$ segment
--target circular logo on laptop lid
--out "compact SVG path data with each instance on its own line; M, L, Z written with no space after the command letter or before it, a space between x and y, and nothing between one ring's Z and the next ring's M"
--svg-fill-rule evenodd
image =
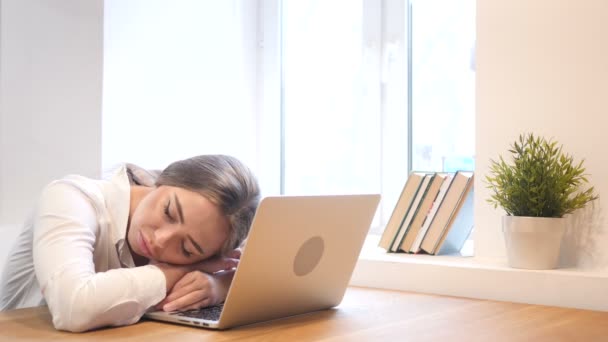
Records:
M294 260L294 266L293 264L294 273L298 276L303 276L310 273L318 264L323 254L324 250L324 242L322 238L318 236L316 236L307 240L299 249Z

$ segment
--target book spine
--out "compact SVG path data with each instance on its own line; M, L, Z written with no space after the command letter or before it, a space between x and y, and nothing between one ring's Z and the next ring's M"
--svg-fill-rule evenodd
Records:
M397 252L408 230L421 202L423 197L427 190L431 180L434 176L434 174L427 174L424 178L422 183L418 190L414 200L411 205L406 215L403 220L399 229L398 233L392 243L390 251L393 252Z
M428 230L434 219L439 207L440 207L445 196L454 178L454 174L449 172L446 176L442 184L436 199L433 203L431 209L429 213L425 219L421 228L409 252L415 253L419 253L421 249L421 245L424 238Z
M424 176L415 172L411 172L404 186L382 235L378 245L383 248L389 251L403 219L412 203L424 177Z

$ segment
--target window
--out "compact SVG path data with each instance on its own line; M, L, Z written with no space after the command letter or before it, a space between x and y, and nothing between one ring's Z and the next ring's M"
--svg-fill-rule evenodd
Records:
M119 162L128 161L152 168L161 168L174 160L204 153L227 153L243 159L258 174L264 194L382 193L382 200L373 225L372 233L380 233L393 208L410 169L439 170L472 167L473 156L474 26L474 0L282 0L192 1L176 2L167 0L145 1L106 0L104 9L103 167L107 169Z
M448 0L418 0L412 2L411 43L411 56L412 70L411 85L412 99L411 103L412 125L412 168L416 170L453 171L460 169L474 170L475 132L474 110L475 94L475 61L474 57L475 35L475 1L469 0L454 1Z
M407 175L407 107L405 29L406 7L403 1L391 1L393 15L388 18L388 3L366 0L313 1L283 0L282 5L282 43L284 146L284 175L282 189L287 194L382 193L384 198L374 223L374 231L378 232L390 213Z
M362 0L315 1L284 0L282 18L283 66L283 82L285 165L284 192L289 194L306 193L312 194L329 193L377 192L380 187L380 139L381 127L377 71L378 67L374 61L375 47L364 39L364 20L368 13L364 13Z
M450 171L461 169L474 170L474 78L475 4L473 0L455 1L443 0L395 1L314 1L284 0L282 9L284 156L284 194L380 192L383 198L372 232L380 233L393 209L409 170Z

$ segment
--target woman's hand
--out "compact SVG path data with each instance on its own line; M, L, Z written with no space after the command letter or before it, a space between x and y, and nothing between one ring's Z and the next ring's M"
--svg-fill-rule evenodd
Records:
M240 251L235 250L226 256L218 256L190 265L175 265L151 260L150 264L157 266L165 275L167 292L168 293L172 290L176 283L187 274L193 271L201 271L210 274L222 271L233 270L238 264L238 259L240 256Z
M227 255L229 256L216 256L202 261L192 265L192 269L200 271L210 274L222 271L226 271L231 270L237 267L239 261L240 255L240 251L235 250Z
M227 252L227 257L230 258L236 259L240 259L240 258L242 254L242 247L239 247L235 249L228 253Z
M227 294L234 273L233 269L237 267L241 253L241 249L236 249L224 256L217 256L192 265L182 266L163 264L157 264L165 273L167 281L168 295L163 301L156 305L157 309L166 311L185 310L195 309L220 303L224 300Z
M217 273L213 275L198 271L192 271L183 276L174 286L166 298L157 305L157 308L165 311L188 310L200 308L218 304L225 300L234 271L226 271Z

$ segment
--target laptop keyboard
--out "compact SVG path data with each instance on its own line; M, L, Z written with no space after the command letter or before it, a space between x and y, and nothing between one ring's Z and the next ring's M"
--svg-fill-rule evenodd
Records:
M213 306L192 310L178 312L170 313L173 315L185 317L195 318L214 321L218 321L220 317L223 307L223 303Z

